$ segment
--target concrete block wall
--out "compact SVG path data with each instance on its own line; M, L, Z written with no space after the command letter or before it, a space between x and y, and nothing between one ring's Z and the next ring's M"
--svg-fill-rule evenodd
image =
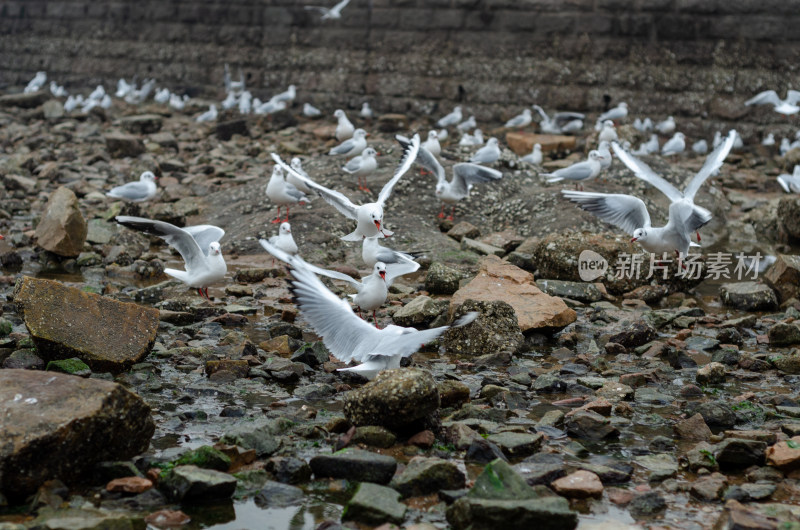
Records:
M800 2L781 0L352 0L339 21L321 21L317 12L304 10L304 4L335 3L331 0L0 0L0 89L22 86L40 69L70 88L85 88L101 82L111 87L119 77L155 77L162 86L210 97L221 97L223 64L243 67L250 90L263 99L293 83L299 87L299 101L309 101L324 109L360 107L362 101L370 101L375 110L442 114L459 102L482 119L506 119L534 101L548 108L595 112L623 100L655 117L670 114L697 122L742 120L751 126L787 122L767 110L746 111L741 103L760 90L799 88L800 32Z

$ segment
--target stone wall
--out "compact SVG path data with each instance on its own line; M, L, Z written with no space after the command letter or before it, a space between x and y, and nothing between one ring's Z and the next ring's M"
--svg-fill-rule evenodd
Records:
M221 96L223 63L243 67L249 88L263 99L293 83L299 86L299 101L309 101L326 110L338 106L356 108L366 99L379 111L443 113L460 101L480 118L503 118L517 113L522 105L538 102L546 107L598 112L611 103L626 100L633 111L647 109L647 115L734 121L746 115L742 102L763 88L799 88L800 12L797 1L775 0L352 0L341 20L321 22L317 13L303 9L305 3L331 3L336 0L0 0L0 86L9 89L25 84L38 69L70 87L87 87L100 82L112 85L120 76L154 77L163 85L195 95ZM750 124L779 122L781 118L765 109L747 112L746 119Z

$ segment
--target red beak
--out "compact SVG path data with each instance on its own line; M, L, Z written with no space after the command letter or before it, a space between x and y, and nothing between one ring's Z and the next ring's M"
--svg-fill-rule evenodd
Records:
M631 239L631 242L636 242L638 238L635 238L635 237Z
M381 226L381 221L379 220L375 220L374 223L379 230L380 230Z
M384 281L385 281L385 273L386 275L385 271L380 271L379 274Z
M3 240L4 238L4 236L0 235L0 240Z

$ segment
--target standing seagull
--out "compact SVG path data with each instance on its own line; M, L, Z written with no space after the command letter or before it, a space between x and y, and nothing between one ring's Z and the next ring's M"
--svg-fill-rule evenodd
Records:
M221 228L210 225L202 225L180 228L169 223L137 217L125 216L116 216L116 221L120 224L136 230L160 237L170 246L177 250L185 262L185 271L167 268L163 271L168 275L177 279L191 287L197 289L199 294L210 301L208 293L208 286L221 281L227 272L227 268L221 252L219 241L226 233Z
M655 130L661 134L666 136L672 134L676 128L676 124L673 116L669 116L667 119L655 125Z
M505 124L505 128L522 128L526 127L531 123L532 119L532 114L530 108L525 108L522 113L509 120Z
M800 91L791 90L787 90L787 97L782 101L774 90L768 90L762 92L744 103L746 106L766 104L772 104L775 112L788 116L795 114L800 112L800 108L797 104L800 100Z
M682 153L685 149L685 136L682 132L678 132L673 135L674 136L663 145L661 150L661 154L666 156L676 154Z
M782 188L787 193L800 193L800 165L795 165L792 174L782 174L777 177L778 182Z
M349 304L332 293L311 270L309 265L299 257L285 255L276 249L265 246L268 251L289 264L292 278L289 282L294 301L305 319L322 339L323 343L335 357L344 362L355 361L361 363L357 367L341 369L359 373L371 380L383 369L399 368L400 360L413 354L423 345L435 340L451 326L445 326L424 330L390 325L383 329L377 329L355 315ZM474 321L478 314L473 312L456 321L453 326L464 326Z
M468 161L475 164L491 164L498 160L501 154L497 138L492 137L488 140L486 145L477 151Z
M354 126L347 117L344 111L338 108L334 113L334 115L338 121L337 127L335 132L335 136L338 141L342 142L352 137L355 130Z
M341 11L349 4L350 0L342 0L333 7L331 8L327 8L323 6L305 6L305 10L313 10L317 11L321 13L321 20L336 19L341 19Z
M438 137L438 133L435 129L428 132L428 137L426 141L422 143L421 147L426 149L433 155L437 157L441 154L441 146Z
M599 116L596 124L595 129L599 131L602 127L603 122L607 120L618 121L627 117L628 113L628 107L626 102L620 102L617 106L607 111Z
M603 157L597 150L589 151L588 160L574 164L565 168L560 169L552 173L546 173L539 175L547 178L548 183L558 182L564 180L568 180L575 181L576 189L579 185L579 182L587 181L593 179L598 176L602 168L601 161Z
M311 189L305 185L304 181L300 180L291 173L286 176L286 181L294 186L299 190L307 195L311 193ZM302 167L302 162L300 158L294 157L291 161L291 167L298 173L310 178Z
M613 121L609 120L604 120L602 128L598 136L598 142L609 142L618 140L618 137Z
M115 187L106 193L106 196L132 202L142 202L152 199L157 193L157 187L155 181L157 178L151 171L145 171L140 176L139 181L130 182L120 186Z
M437 126L442 128L458 124L462 119L462 109L460 106L456 106L453 111L437 121Z
M277 205L278 212L276 218L271 223L281 223L280 210L281 206L286 206L286 217L282 222L288 222L290 205L297 203L304 204L307 200L307 196L293 185L286 181L281 166L275 165L270 180L266 188L266 193L271 202ZM304 183L312 182L310 179L300 178ZM296 171L291 170L295 175L299 175ZM287 168L291 169L288 165Z
M542 132L548 134L561 134L567 132L575 132L583 128L583 121L586 115L572 112L560 112L555 114L552 119L549 117L541 107L533 104L532 108L536 110L541 117L541 121L539 122L539 126Z
M369 192L366 179L374 173L378 167L376 159L377 152L372 147L367 147L360 156L357 156L350 160L342 169L346 173L357 176L358 180L358 189Z
M366 237L389 237L394 233L385 229L383 220L385 203L391 194L393 188L400 179L410 168L417 156L420 146L420 141L418 133L413 138L403 155L392 179L385 184L380 192L377 201L356 206L346 196L339 192L322 186L311 180L298 174L296 175L306 182L308 186L317 191L323 199L347 217L357 221L357 227L353 232L341 238L346 241L359 241ZM291 167L285 164L277 154L273 153L272 158L282 167L289 172L294 171Z
M409 264L414 263L417 267L412 272L418 269L419 265L414 260L414 255L398 251L382 246L379 242L377 237L371 237L362 239L362 258L366 265L371 268L378 262L382 262L387 266L387 270L397 264Z
M280 226L278 235L273 236L268 239L269 243L277 248L290 255L296 255L298 252L298 248L296 243L293 238L291 230L291 225L287 222L283 222Z
M330 150L328 154L331 155L344 155L348 157L360 155L367 145L366 138L367 134L365 130L359 128L354 131L353 136Z
M521 160L528 163L535 165L541 165L543 160L543 156L541 146L541 144L537 143L533 147L532 152L522 157Z

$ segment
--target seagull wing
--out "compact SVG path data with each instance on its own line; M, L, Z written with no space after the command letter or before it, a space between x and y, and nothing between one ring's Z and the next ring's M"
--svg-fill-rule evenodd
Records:
M787 92L787 96L785 102L790 104L792 105L796 105L800 99L800 91L792 90L788 90Z
M217 242L224 236L225 232L223 229L212 225L198 225L194 226L184 227L183 230L189 233L195 240L205 256L208 256L209 245L213 242Z
M347 6L350 1L351 0L342 0L342 1L336 4L331 10L331 11L336 13L338 14Z
M376 203L382 207L391 194L393 188L404 174L410 169L417 157L420 147L420 137L416 133L412 138L410 144L404 149L404 153L392 179L384 185L380 192Z
M707 158L700 171L695 175L686 188L683 194L686 198L693 200L697 192L704 182L712 175L716 174L733 146L737 134L735 130L731 130L726 138Z
M403 260L388 264L384 263L386 266L386 281L387 287L391 286L395 279L403 275L410 274L417 271L421 264L408 260Z
M583 209L594 214L601 219L620 228L629 234L633 234L636 229L649 227L651 223L650 217L645 204L641 199L629 195L619 194L608 194L562 190L562 195L578 205Z
M472 322L479 316L479 312L469 312L451 325L443 326L426 330L419 330L392 325L386 327L383 331L387 331L385 335L381 337L381 347L375 351L370 353L375 356L388 355L398 355L402 357L407 357L418 351L421 346L434 340L451 327L460 327L468 324Z
M612 142L612 148L619 159L633 172L635 176L651 184L662 192L673 202L681 200L684 196L677 188L657 174L646 164L637 158L627 152L616 142Z
M771 104L778 107L782 102L777 94L774 90L768 90L760 93L755 96L749 100L745 102L746 106L754 105L767 104Z
M346 140L339 145L331 149L328 154L331 155L343 154L347 153L353 149L355 145L355 140L351 138L351 139Z
M470 163L460 163L453 166L453 178L451 184L451 190L460 194L466 196L473 184L487 182L502 179L503 173L497 170Z
M342 168L344 172L350 173L358 172L361 168L363 163L363 159L360 155L352 159Z
M420 165L437 177L437 184L446 180L445 171L444 169L433 154L423 146L421 145L415 162ZM397 140L405 150L411 148L411 140L401 135L396 135Z
M198 243L190 232L166 222L130 216L118 216L115 218L118 223L133 229L157 236L163 239L171 246L177 250L184 260L187 273L207 268L205 256Z
M318 192L323 199L335 208L342 214L351 219L357 220L357 206L352 203L348 198L338 191L332 190L315 182L311 179L299 173L281 159L276 153L272 153L273 160L281 166L285 170L303 182L309 187Z
M121 198L129 200L140 200L145 198L148 196L150 189L149 185L140 181L130 182L123 185L112 188L106 195L115 198Z

